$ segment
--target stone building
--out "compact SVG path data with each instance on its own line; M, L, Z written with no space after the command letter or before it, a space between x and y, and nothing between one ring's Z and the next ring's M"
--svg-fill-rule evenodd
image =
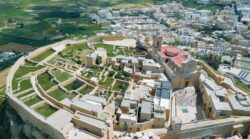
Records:
M94 52L90 54L85 57L85 61L86 65L90 67L94 67L94 66L106 63L107 57L107 53L106 49L101 48L97 48Z

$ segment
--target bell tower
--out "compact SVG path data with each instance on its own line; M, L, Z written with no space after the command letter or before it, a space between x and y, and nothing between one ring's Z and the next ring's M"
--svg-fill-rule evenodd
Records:
M153 40L152 53L151 55L153 59L157 62L161 61L160 60L160 57L159 52L161 51L162 41L162 37L159 33L159 31L157 34L153 36Z
M162 42L162 36L159 34L155 35L153 37L153 49L156 51L154 52L159 51L161 50Z

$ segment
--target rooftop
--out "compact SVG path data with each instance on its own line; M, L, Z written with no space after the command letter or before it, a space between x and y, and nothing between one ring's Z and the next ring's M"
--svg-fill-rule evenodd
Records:
M141 113L147 114L151 114L152 112L152 102L148 101L144 101L142 102Z
M187 54L185 51L179 48L170 46L163 46L161 49L160 55L163 57L169 58L175 63L179 66L183 65L181 64L188 61Z

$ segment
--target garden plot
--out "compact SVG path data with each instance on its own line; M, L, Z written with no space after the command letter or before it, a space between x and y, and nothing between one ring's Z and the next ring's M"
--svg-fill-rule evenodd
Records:
M46 51L31 59L32 60L38 62L40 62L46 58L54 53L55 51L51 49L50 49L46 50Z
M63 89L58 88L58 89L52 92L48 93L48 95L59 101L61 101L66 98L73 99L77 94L73 92L71 93L67 93L62 90Z
M57 85L54 81L52 76L47 72L44 73L38 76L37 77L38 82L45 91L56 85Z
M46 104L43 105L35 109L35 111L46 118L47 118L56 112L58 109L53 107L50 105L46 103Z
M82 75L84 78L91 79L93 77L99 78L100 75L103 69L101 68L91 68L87 69L83 71L82 70Z
M38 103L42 101L42 99L36 95L34 96L33 97L26 100L24 102L27 106L31 106Z
M18 88L18 82L20 81L19 77L20 78L29 73L34 72L43 68L45 67L43 66L40 65L36 66L32 67L34 66L20 66L16 72L13 78L12 83L12 89L15 90Z
M60 82L66 81L67 80L72 77L74 77L72 75L67 72L66 72L62 70L58 70L54 69L55 70L51 70L50 72L52 75L53 76Z
M75 80L69 84L64 87L66 89L69 91L76 90L85 84L85 83L77 79L78 80Z
M87 85L86 86L79 90L78 92L83 95L88 94L94 90L94 87Z

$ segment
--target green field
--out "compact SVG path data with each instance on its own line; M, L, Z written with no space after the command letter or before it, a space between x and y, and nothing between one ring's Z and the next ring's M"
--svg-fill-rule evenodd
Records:
M128 85L124 83L117 81L116 82L113 87L112 90L119 91L123 92L123 93L128 89Z
M84 95L90 93L94 88L88 85L86 85L83 89L79 90L79 94L80 93Z
M67 72L58 70L52 70L51 73L57 80L61 82L65 81L70 78L73 77L72 75Z
M131 77L127 72L123 71L119 71L115 76L116 79L125 80L129 81Z
M38 82L44 90L47 90L56 85L56 83L52 81L53 77L51 75L50 76L48 72L46 72L38 76L37 77Z
M65 88L69 91L75 90L79 88L85 84L85 83L79 80L76 80L71 83L65 86Z
M43 100L39 97L37 96L34 97L24 102L27 106L31 106Z
M6 86L4 85L5 86L1 86L0 89L0 94L1 96L5 96ZM4 101L4 98L0 98L0 109L1 109L3 101Z
M24 65L25 66L32 66L33 67L37 65L37 63L29 62L31 61L26 61Z
M85 71L84 70L82 74L85 78L90 79L93 77L99 78L100 72L104 69L100 68L90 68L87 72Z
M70 57L75 53L73 52L79 51L86 50L84 49L89 49L87 45L88 44L78 44L74 45L65 47L67 48L65 49L61 52L60 53L61 56L64 57Z
M112 45L103 44L99 43L101 44L95 44L94 46L97 48L103 48L107 50L107 55L110 56L114 56L113 51L114 46Z
M17 79L29 73L34 72L40 69L44 68L44 66L39 66L41 65L34 67L32 67L20 66L16 72L13 78L12 83L12 89L15 90L16 90L18 86L17 87L18 83L19 79L18 81Z
M30 94L34 92L34 90L29 90L31 91L27 91L27 92L22 94L16 97L20 99L21 98Z
M44 104L44 105L34 110L46 118L48 117L57 111L57 109L53 107L48 104Z
M114 80L113 78L108 78L103 82L99 82L99 86L100 85L105 88L110 88Z
M32 88L32 85L30 79L26 79L28 80L24 80L20 82L20 89L18 90L19 92Z
M59 101L61 101L66 98L72 99L77 95L74 93L70 93L72 94L67 93L60 89L58 89L48 94L49 95Z
M33 58L31 59L34 61L39 62L43 60L55 52L54 50L50 49L49 49L44 52Z

